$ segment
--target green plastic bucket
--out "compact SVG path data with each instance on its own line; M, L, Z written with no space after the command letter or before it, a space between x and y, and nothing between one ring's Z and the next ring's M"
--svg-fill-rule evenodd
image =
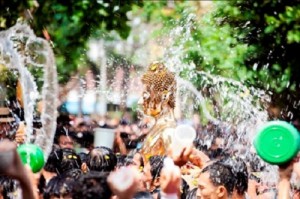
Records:
M299 133L296 128L292 125L286 122L282 121L271 121L262 126L259 130L254 140L254 146L256 149L258 155L265 161L271 164L280 165L285 163L293 159L297 154L299 150L300 146L300 137Z
M27 164L31 167L31 170L35 173L39 172L43 167L45 162L44 159L44 155L42 149L36 145L32 144L21 144L17 149L17 151L24 165Z

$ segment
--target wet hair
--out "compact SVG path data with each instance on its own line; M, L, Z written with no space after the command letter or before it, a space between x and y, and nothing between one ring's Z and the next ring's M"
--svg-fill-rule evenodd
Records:
M39 194L43 194L44 192L44 190L46 186L46 180L43 174L42 173L39 179L37 187L39 192Z
M13 199L13 197L9 195L11 195L11 193L15 192L17 188L16 183L16 181L8 177L4 176L0 176L0 185L1 189L0 189L4 199Z
M149 160L150 165L151 167L150 172L152 176L152 180L153 182L156 178L160 177L160 174L162 169L164 165L163 166L163 161L165 157L164 156L154 155L156 156L151 156Z
M92 145L93 147L94 135L92 132L88 131L83 131L85 132L78 132L76 135L75 139L78 144L83 148L90 148Z
M53 148L50 154L44 167L45 170L49 172L53 172L58 173L57 167L58 168L60 164L61 154L61 150L59 149Z
M89 155L87 163L87 165L90 170L97 171L109 172L114 170L117 164L117 158L115 154L114 154L112 150L106 147L100 146L102 147L97 147L90 152Z
M140 163L140 170L143 170L145 165L143 157L138 151L135 155L140 155L139 159L138 160ZM131 157L134 158L134 156Z
M99 198L104 199L108 199L112 196L112 192L109 187L107 182L107 178L109 174L108 172L102 172L92 171L88 173L81 176L78 180L74 181L74 183L72 193L72 198L75 199L83 199L81 198L90 199Z
M246 162L249 163L250 171L253 172L260 172L264 171L266 167L266 163L260 159L257 155L257 154L252 153L248 153L246 157Z
M61 149L60 166L59 164L58 170L59 174L62 174L70 170L76 169L80 169L82 163L80 158L73 149L63 148L65 149Z
M59 175L54 177L49 181L44 190L43 197L45 199L49 199L54 196L55 197L65 196L71 194L72 190L72 186L74 181L72 178L67 177L63 175Z
M82 163L86 163L88 160L88 154L84 153L85 152L80 152L78 155L80 158L82 162Z
M153 197L150 192L145 191L141 191L136 193L135 194L133 197L133 199L153 199Z
M76 136L74 132L73 131L69 131L69 129L65 127L58 127L56 130L56 132L54 138L54 142L55 144L59 144L59 140L60 136L68 136L74 140L75 140Z
M187 194L185 199L192 199L197 198L197 188L193 188L195 189L190 190Z
M189 191L189 186L187 182L182 178L181 180L181 184L180 188L181 196L180 198L182 199L186 199L187 196Z
M214 186L224 186L229 194L232 194L234 188L235 182L235 178L233 174L232 169L230 166L223 164L220 162L215 162L210 165L209 165L202 170L201 173L205 173L207 172L209 173L209 177Z
M222 158L227 156L227 155L224 151L224 149L220 148L216 148L218 149L212 149L208 150L207 154L210 159L217 159Z
M139 160L140 160L141 167L144 167L145 165L144 160L142 155L141 155Z
M228 158L221 159L220 162L231 167L235 178L235 182L234 187L236 190L238 194L243 194L247 191L248 187L248 175L247 166L246 164L242 159L237 157L238 158L233 159L228 157Z
M57 118L57 124L59 127L64 126L70 126L70 121L71 121L69 117L69 115L64 114L60 114Z
M81 176L83 173L81 169L72 169L70 170L69 170L63 173L65 174L62 174L66 177L69 177L75 180L76 180L81 177Z
M122 155L118 155L116 156L117 158L117 168L119 168L125 166L131 165L133 162L133 158L132 156Z

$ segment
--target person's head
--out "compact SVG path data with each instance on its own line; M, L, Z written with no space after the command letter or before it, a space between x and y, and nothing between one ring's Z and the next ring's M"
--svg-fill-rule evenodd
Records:
M192 199L197 198L197 188L195 188L193 189L188 191L186 198L187 199Z
M70 123L71 120L70 119L69 115L61 114L57 117L57 127L60 128L64 128L62 127L69 128L71 126Z
M117 156L116 154L117 160L117 164L116 168L119 169L122 167L125 167L131 165L131 166L135 165L134 160L133 162L133 157L131 156L124 155L118 154Z
M220 160L220 162L231 167L235 178L234 191L235 194L240 195L244 195L248 188L248 175L247 166L245 162L242 159L238 158L233 159L231 158L224 158Z
M83 121L79 123L76 129L78 132L82 132L87 131L89 130L89 126L87 122Z
M60 165L61 150L56 148L53 148L50 154L44 167L43 167L45 171L53 173L58 173L58 169Z
M8 199L13 198L13 194L16 190L17 188L15 180L13 180L5 176L0 176L0 198L2 197L4 199Z
M93 132L87 131L83 131L85 132L77 132L76 137L76 143L80 144L81 148L85 148L89 150L89 151L93 149L93 146L94 136Z
M152 191L156 188L159 187L159 180L161 171L163 167L163 162L165 157L161 156L152 156L151 158L150 156L149 162L145 165L144 170L144 181L146 184L148 189Z
M82 162L83 163L87 163L88 159L89 156L87 156L89 155L83 152L80 152L78 155L80 158Z
M109 173L103 172L90 171L89 173L82 175L79 179L74 182L72 193L72 198L75 199L84 199L82 198L89 199L99 198L104 199L108 199L112 196L112 192L109 187L107 182L107 178Z
M258 154L252 153L248 153L246 157L246 161L249 165L250 172L261 172L265 170L267 165L267 163L266 163L259 158L260 157L256 155Z
M133 165L135 165L138 169L142 171L144 168L144 161L142 155L140 153L136 153L135 155L134 153L133 160Z
M234 188L235 178L232 171L232 168L219 162L215 162L203 169L199 177L198 188L201 199L213 199L218 198L225 199L229 198L232 194Z
M44 190L43 197L45 199L52 199L67 198L71 198L73 179L65 176L63 175L58 175L60 176L55 176L55 177L51 179Z
M59 147L63 149L64 148L68 148L73 149L74 147L74 137L75 137L74 133L70 131L66 128L65 127L61 127L56 130L55 138L54 139L54 143L58 145Z
M180 191L181 199L186 199L189 192L189 188L190 188L187 182L182 178L181 181Z
M59 164L58 170L59 174L62 174L70 170L76 169L80 169L82 164L80 157L79 157L73 149L65 148L63 149L61 149L60 166Z
M114 170L117 165L117 158L115 154L114 154L112 150L106 147L100 146L102 147L97 147L95 148L89 153L87 163L88 168L92 171L100 171L109 172Z
M16 119L12 113L12 111L8 108L6 108L0 107L0 138L4 139L5 138L11 138L15 133L18 127L18 125L16 121Z
M9 140L16 131L16 129L12 127L14 126L13 122L0 122L0 138L5 139L3 138L8 138Z
M65 174L62 174L66 177L72 178L73 180L77 180L83 173L81 169L72 169L70 170L69 170L63 173Z

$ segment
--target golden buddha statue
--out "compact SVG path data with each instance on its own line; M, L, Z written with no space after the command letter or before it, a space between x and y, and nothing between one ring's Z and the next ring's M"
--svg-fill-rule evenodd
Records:
M173 131L176 126L176 122L174 116L175 101L176 87L176 83L175 74L169 71L163 64L158 62L155 62L149 65L147 72L142 76L142 82L144 86L142 97L139 103L142 105L143 111L145 115L150 116L154 118L155 122L149 131L144 141L143 146L141 152L144 157L145 161L148 162L149 158L154 155L166 155L168 149L172 143Z

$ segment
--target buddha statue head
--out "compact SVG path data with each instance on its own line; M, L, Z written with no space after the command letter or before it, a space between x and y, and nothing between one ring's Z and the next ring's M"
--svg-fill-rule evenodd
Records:
M142 105L144 114L157 118L164 114L168 111L173 110L175 106L175 102L176 84L175 74L169 71L165 66L165 65L159 62L155 62L150 65L145 73L142 77L142 82L144 86L142 97Z

